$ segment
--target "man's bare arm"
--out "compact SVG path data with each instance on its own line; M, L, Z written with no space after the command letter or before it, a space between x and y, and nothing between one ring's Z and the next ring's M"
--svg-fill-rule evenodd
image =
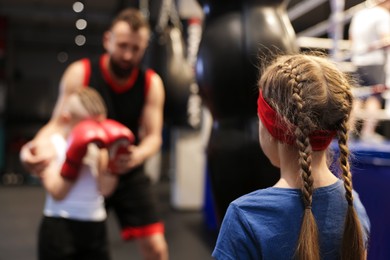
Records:
M20 158L22 163L29 172L39 176L46 166L47 167L51 159L46 155L39 153L39 149L38 145L41 143L41 140L47 140L50 136L58 131L57 122L62 111L63 111L64 103L69 96L78 88L82 86L84 74L84 68L81 62L75 62L66 69L62 77L60 84L59 93L51 118L48 123L39 130L31 141L25 144L20 151Z

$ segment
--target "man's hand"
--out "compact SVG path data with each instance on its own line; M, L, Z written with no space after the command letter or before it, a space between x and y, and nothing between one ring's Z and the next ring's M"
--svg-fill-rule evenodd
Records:
M109 153L109 162L108 167L110 172L114 174L120 174L127 170L126 164L127 158L129 154L129 146L133 144L135 140L135 138L131 130L124 125L114 120L110 119L106 119L106 120L100 123L105 132L107 136L107 146Z
M29 173L36 176L40 177L41 174L48 165L55 155L56 154L50 154L51 151L45 150L42 144L37 143L39 142L34 141L30 141L23 146L20 152L20 159L22 164Z
M134 145L130 145L129 147L128 145L128 153L123 153L116 158L115 162L115 166L117 175L118 174L124 174L140 165L145 161L145 157L142 152L143 151L139 147Z

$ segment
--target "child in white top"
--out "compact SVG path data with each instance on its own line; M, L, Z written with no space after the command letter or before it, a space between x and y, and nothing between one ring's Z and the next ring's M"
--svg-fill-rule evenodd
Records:
M48 139L38 139L34 145L36 153L47 154L50 159L44 171L39 176L47 192L46 200L43 212L44 216L40 225L38 249L39 259L62 259L66 257L73 259L109 259L108 245L105 222L107 216L104 203L104 197L110 194L114 189L117 183L117 176L108 171L109 157L106 147L108 142L103 125L106 120L106 107L101 97L94 89L86 87L71 95L66 101L66 108L56 122L57 132ZM80 147L85 149L85 154L80 154ZM72 153L74 158L71 162Z

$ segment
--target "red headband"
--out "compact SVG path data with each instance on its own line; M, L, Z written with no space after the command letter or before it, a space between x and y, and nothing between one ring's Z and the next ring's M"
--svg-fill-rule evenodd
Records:
M296 126L295 126L284 121L281 118L273 108L267 103L263 97L261 89L260 89L258 100L258 115L261 121L271 135L276 139L282 142L290 145L294 144L296 138L293 132ZM330 131L318 130L313 132L309 135L310 141L311 146L313 151L318 151L325 150L329 145L336 134L336 131Z

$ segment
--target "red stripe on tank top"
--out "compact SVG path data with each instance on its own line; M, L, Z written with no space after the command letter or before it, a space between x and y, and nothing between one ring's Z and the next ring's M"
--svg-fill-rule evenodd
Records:
M86 58L82 59L81 61L84 67L84 71L85 73L84 72L83 86L89 86L91 71L91 67L90 60Z
M151 69L147 69L145 73L145 92L144 90L145 97L147 96L151 85L152 76L155 74L155 71Z

